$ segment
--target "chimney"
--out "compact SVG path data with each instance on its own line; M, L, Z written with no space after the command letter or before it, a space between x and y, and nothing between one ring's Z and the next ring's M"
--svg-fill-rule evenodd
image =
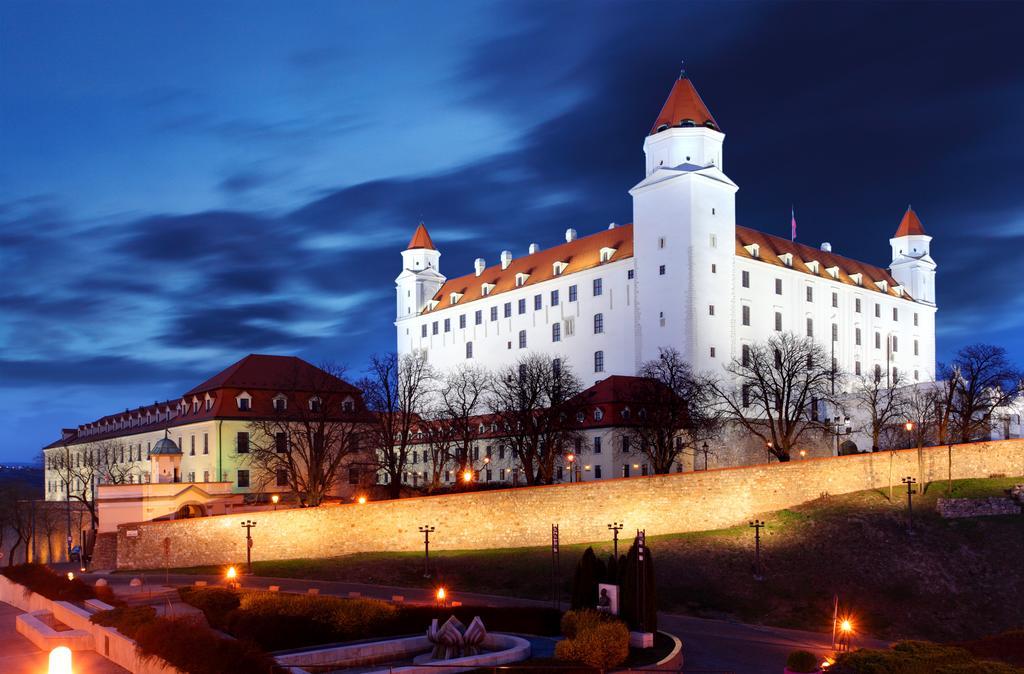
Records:
M831 252L832 250L831 244L828 242L823 242L820 246L820 250L826 252Z
M537 253L540 249L538 244L536 243L531 243L529 246L529 254L531 255Z
M618 225L616 224L618 223L612 222L608 225L607 229L611 230L616 228Z
M486 267L485 259L481 258L477 258L474 262L475 275L478 277L482 274Z
M565 233L565 238L566 242L571 242L577 239L577 231L572 228L568 228Z
M507 250L503 250L500 255L501 267L503 271L508 268L512 261L512 255L511 251Z

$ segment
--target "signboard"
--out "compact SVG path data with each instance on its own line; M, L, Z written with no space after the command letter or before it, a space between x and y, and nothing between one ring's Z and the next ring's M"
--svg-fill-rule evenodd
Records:
M600 583L598 586L598 599L597 610L615 615L619 615L619 586L614 584Z
M126 533L126 537L137 538L139 534L139 530L126 530L125 535Z

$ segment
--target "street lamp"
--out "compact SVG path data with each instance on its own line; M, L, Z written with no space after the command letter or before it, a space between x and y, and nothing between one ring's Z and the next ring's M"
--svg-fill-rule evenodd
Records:
M801 459L805 459L807 454L807 452L805 449L801 449L799 453Z
M618 537L619 531L624 528L623 522L614 522L607 525L608 529L613 531L613 542L614 558L618 561L617 545L618 547Z
M472 470L466 469L463 473L462 477L464 482L468 484L472 481L473 475Z
M569 464L569 473L570 483L574 482L574 463L576 458L573 453L569 453L566 457L566 459Z
M357 500L358 504L366 504L367 502L367 497L365 496L359 496Z
M278 503L279 503L280 497L278 494L274 494L271 498L274 507L274 511L276 511Z
M234 566L230 566L226 572L226 582L229 589L237 589L238 583L237 576L237 572Z
M772 441L767 441L765 447L766 447L767 463L771 463L772 450L774 446Z
M253 546L253 541L251 533L251 529L256 526L256 522L251 520L246 520L241 523L242 527L246 529L247 551L247 565L248 573L252 574L251 559L251 550Z
M424 525L419 527L419 531L424 534L425 555L424 570L424 578L430 578L429 561L429 535L437 529L433 525Z
M912 507L912 495L916 492L912 486L918 481L910 476L902 478L902 482L906 485L907 493L907 531L908 535L913 535Z
M702 451L704 455L705 461L705 471L709 470L708 469L708 461L709 449L708 444L705 440L702 445Z
M760 552L760 530L766 525L763 521L756 519L749 523L750 527L755 529L755 558L754 579L759 581L764 579L761 567Z
M849 618L844 618L839 625L839 637L837 646L837 650L842 651L850 651L850 641L854 630L852 622Z
M907 421L904 426L905 430L909 433L913 432L915 426L913 422L911 421Z

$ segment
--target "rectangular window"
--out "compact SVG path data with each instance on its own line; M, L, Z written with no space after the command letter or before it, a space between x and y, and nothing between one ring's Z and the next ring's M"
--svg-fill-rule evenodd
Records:
M594 317L594 334L603 334L603 313L597 313Z
M919 356L919 345L918 340L915 339L913 343L914 344L913 348L913 352L915 356Z
M897 307L893 307L892 311L893 319L894 321L898 321L898 309Z
M561 339L561 324L557 322L552 325L552 342L559 342Z
M779 295L783 295L782 286L782 278L775 278L775 294Z
M709 237L709 243L710 247L715 248L717 247L717 238L716 234L711 233Z
M542 307L542 295L538 294L534 296L534 310L540 310Z
M745 270L741 272L741 283L742 287L746 288L750 288L750 276L749 271Z
M444 332L446 333L450 332L451 328L451 322L449 318L445 318L447 319L444 319Z
M288 442L287 433L283 432L277 432L275 435L275 451L279 453L286 453L288 450Z
M833 291L832 296L832 307L834 308L838 308L838 293Z
M510 318L512 315L512 307L511 302L506 302L503 306L503 318Z
M250 408L250 398L240 398L238 401L238 406L239 410L244 411L248 411Z
M287 469L276 469L276 486L282 487L288 486L288 473Z
M594 353L594 372L604 372L604 352L599 350Z
M855 375L860 377L861 373L861 365L860 361L855 361Z
M660 265L659 268L659 275L665 275L666 271L666 266L664 265Z
M527 335L525 330L520 330L518 338L519 344L519 348L526 348L527 344Z
M811 286L807 286L806 289L806 301L811 302L813 302L813 289Z
M894 335L894 336L891 337L891 351L895 353L898 349L898 337Z
M602 438L599 436L595 436L593 439L593 452L596 454L602 454Z
M492 306L494 307L490 307L490 320L495 322L498 318L498 307L496 306Z
M433 321L431 331L433 335L437 335L439 332L439 325L438 321Z
M742 325L746 326L750 326L750 305L744 305L741 307L742 321Z
M550 294L550 298L551 306L559 306L559 290L552 290Z
M741 388L741 402L742 406L746 408L750 406L750 384L744 384Z
M806 318L806 337L813 337L814 330L813 329L813 318Z
M250 483L249 476L249 471L241 469L237 471L237 486L241 488L245 488L249 487Z
M461 329L465 329L466 327L466 316L467 315L463 314L459 316L459 328Z
M876 318L880 318L880 305L879 303L875 303L874 308L874 313Z
M714 305L709 305L709 316L714 316L715 314L715 309Z
M194 456L195 454L195 435L191 435L193 436L190 436L190 455Z
M716 348L714 347L710 347L710 356L711 358L715 358L716 356Z
M471 340L466 343L466 359L473 359L473 344Z
M918 326L918 314L915 312L913 315L913 324L915 327Z
M861 299L859 298L855 298L855 312L857 313L861 313Z
M602 295L603 289L602 280L601 278L597 278L593 280L593 295L598 296Z
M577 285L570 285L568 291L568 302L577 302Z
M421 327L421 337L426 338L428 333L428 326L424 323Z
M855 345L860 346L862 342L861 337L861 327L860 329L859 327L855 329Z
M602 475L602 468L600 464L594 466L594 475L596 479L601 479Z
M627 279L629 280L633 280L634 278L634 270L631 269L627 271Z
M717 269L716 264L712 263L711 268L711 272L712 274L716 274L717 273Z
M481 325L482 323L482 310L476 310L475 313L474 318L476 326L477 325Z
M881 337L879 332L875 332L875 348L880 350L881 346Z
M782 323L783 325L782 316L782 312L775 312L775 331L782 331Z
M517 304L518 314L522 315L526 313L526 299L524 298L519 299Z
M831 338L833 342L838 340L838 325L834 322L831 327Z
M750 346L747 344L743 344L741 350L741 362L742 366L747 367L750 365Z
M249 453L249 432L238 432L236 438L236 453L240 454Z

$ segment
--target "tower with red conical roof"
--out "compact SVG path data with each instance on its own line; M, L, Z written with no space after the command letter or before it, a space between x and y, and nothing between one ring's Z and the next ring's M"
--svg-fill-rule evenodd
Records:
M435 247L424 223L420 222L417 227L406 249L402 251L403 270L396 279L396 325L404 319L418 315L444 283L446 279L440 272L439 265L440 253ZM402 326L398 326L401 337Z
M890 241L892 252L892 260L890 271L894 279L904 286L914 299L934 306L936 302L935 285L935 273L937 265L930 255L930 244L932 237L927 235L919 218L909 205L896 231Z

